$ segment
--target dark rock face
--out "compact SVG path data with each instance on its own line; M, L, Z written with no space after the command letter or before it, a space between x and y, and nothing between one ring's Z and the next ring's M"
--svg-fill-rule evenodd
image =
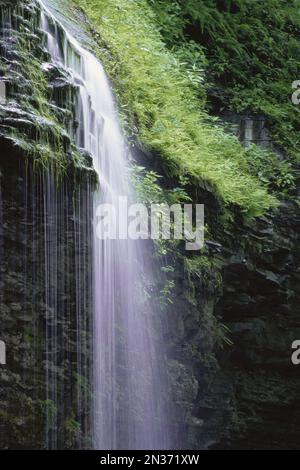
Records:
M265 117L261 115L257 115L249 113L240 115L232 112L224 112L221 116L224 121L232 123L235 127L236 134L246 147L251 144L254 143L258 144L264 147L270 147L274 150L276 150L274 147L273 142L268 129Z
M70 185L55 186L55 180L46 174L32 176L31 169L17 168L13 171L2 167L1 190L2 229L1 234L1 294L0 298L1 338L5 342L7 350L7 365L0 368L1 434L0 448L84 447L92 444L88 440L90 430L88 389L91 351L90 333L91 325L90 219L91 213L88 206L91 196L87 183L82 182L81 188L76 190Z
M300 338L299 300L299 266L300 256L299 245L300 215L298 205L291 203L283 205L273 220L263 220L247 230L247 249L240 254L240 263L235 258L224 267L224 293L217 306L217 310L231 330L234 345L220 362L223 370L234 386L234 391L231 398L235 404L234 408L237 431L229 433L228 445L234 447L259 448L299 448L300 427L299 400L300 379L299 368L291 363L292 350L291 346L293 341Z
M7 97L0 105L0 169L1 173L0 242L1 269L0 276L0 339L6 343L7 364L0 366L0 448L28 449L92 447L91 434L92 427L90 414L91 398L90 392L91 330L92 275L91 271L92 191L95 178L91 165L91 158L75 146L70 138L76 126L72 107L75 91L72 82L62 90L59 84L68 80L58 68L49 63L50 58L43 46L43 32L39 30L39 11L36 2L24 1L0 3L2 21L0 38L1 76L6 85Z
M177 414L174 418L174 428L178 433L178 442L189 448L294 449L299 447L300 414L299 410L300 369L291 362L293 340L300 339L299 298L299 242L300 214L298 206L291 202L282 205L276 216L262 219L248 226L237 227L234 233L224 233L221 250L216 244L210 255L213 265L212 269L205 268L204 275L194 278L194 295L191 301L186 294L189 290L183 272L169 321L172 326L168 334L170 365L170 374Z
M206 248L199 258L204 257L206 261L198 271L194 269L188 281L187 273L178 268L179 276L174 304L169 316L170 331L166 337L169 345L170 375L177 414L174 419L174 429L184 429L184 436L180 435L178 440L188 447L199 448L295 449L299 447L300 416L298 411L300 382L300 368L292 364L292 342L300 339L299 296L299 254L300 211L296 202L282 203L277 213L246 224L237 222L228 230L220 229L216 236L217 242L206 241ZM206 205L206 213L211 210Z

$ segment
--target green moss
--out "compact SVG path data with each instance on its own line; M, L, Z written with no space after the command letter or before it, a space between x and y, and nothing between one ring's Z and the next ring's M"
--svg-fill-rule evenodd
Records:
M67 157L64 148L64 139L68 138L65 130L61 126L49 105L49 85L41 66L41 58L35 58L36 50L34 43L23 36L25 25L21 25L17 44L17 48L19 62L18 66L24 82L28 84L31 90L25 88L25 93L18 93L18 105L28 113L31 113L34 117L33 122L35 125L35 137L36 145L31 141L31 156L44 167L49 164L55 167L59 171L65 171L67 164Z
M67 448L76 448L76 446L81 436L81 428L80 424L75 418L73 412L72 415L66 420L64 425L65 429L65 440Z
M204 110L203 102L199 99L191 82L191 77L183 70L175 56L167 50L155 22L155 17L145 0L76 0L76 4L82 7L89 16L100 34L103 48L99 48L99 55L114 82L121 110L128 133L137 137L152 151L159 155L165 174L176 178L187 176L194 184L209 183L216 195L226 204L238 204L247 215L259 215L277 203L267 191L266 186L248 172L244 150L235 137L226 134L216 122L210 120Z
M1 138L6 140L12 148L28 161L32 161L34 166L40 169L50 169L60 178L72 173L77 178L80 172L90 175L91 181L94 185L96 177L87 158L84 157L71 140L67 130L69 120L74 118L70 110L64 110L56 107L52 100L52 92L48 77L42 66L43 62L50 60L42 45L42 34L39 29L39 11L38 6L25 0L15 5L7 5L0 7L2 15L10 19L14 33L14 41L5 41L6 55L15 59L10 62L2 62L0 71L7 84L7 103L0 106L0 115L1 119L0 134ZM61 118L61 113L65 113L66 119Z

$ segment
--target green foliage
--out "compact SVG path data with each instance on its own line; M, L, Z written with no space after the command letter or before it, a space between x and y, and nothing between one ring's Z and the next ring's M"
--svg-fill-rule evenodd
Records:
M55 425L56 418L58 411L57 405L52 401L52 400L48 399L40 403L43 408L44 413L45 413L47 425L47 432L52 429Z
M17 2L12 8L10 13L14 19L14 34L13 45L9 46L13 48L13 61L2 61L0 68L0 73L8 84L8 90L7 103L0 105L0 119L4 118L0 131L1 136L8 140L12 146L21 151L23 156L31 160L37 169L52 169L57 178L66 177L67 169L71 166L75 169L89 170L94 183L95 178L90 169L85 168L85 162L75 145L71 142L65 125L58 115L59 111L52 101L49 79L42 66L43 61L51 59L41 49L40 44L42 40L39 28L39 19L38 12L32 16L30 28L33 34L29 34L28 21L23 19L24 15L23 6ZM8 15L7 7L2 13Z
M218 290L222 284L222 278L217 265L214 259L209 257L204 253L197 253L189 257L185 256L183 261L184 261L185 278L190 289L193 295L196 291L199 282L205 284L207 291L211 290L214 291Z
M171 280L167 279L160 293L160 305L162 309L166 308L168 305L172 305L173 303L172 297L172 293L175 288L176 285L174 280Z
M197 43L191 40L190 42L182 41L180 43L177 47L173 47L172 50L174 57L177 61L177 65L186 76L197 97L201 100L201 104L206 104L206 92L207 84L205 81L205 73L207 65L207 60L205 56L203 48Z
M291 103L292 81L299 79L300 47L299 39L300 29L300 0L266 0L262 2L258 0L148 0L156 14L156 21L165 40L172 50L180 49L193 50L195 40L204 52L207 59L206 72L213 84L209 91L210 96L217 100L219 110L225 108L240 112L250 111L265 114L274 141L287 153L292 162L299 161L299 149L300 109Z
M131 169L131 179L137 195L139 201L146 204L159 203L163 202L163 190L159 183L160 176L156 172L152 171L147 171L143 166L134 165Z
M18 72L24 82L26 92L20 93L21 85L17 79L15 89L17 93L17 106L26 113L25 117L31 120L36 127L36 144L31 141L34 139L28 139L24 133L12 128L10 135L14 138L16 145L20 142L20 147L24 150L30 150L30 155L35 158L35 162L43 167L50 165L58 172L65 171L67 165L65 152L63 148L62 139L66 136L66 132L59 122L54 114L50 112L49 101L49 85L41 66L41 58L34 57L36 53L31 43L27 38L22 36L24 25L20 25L20 34L16 43L16 51L19 60L18 67ZM16 105L13 101L12 105Z
M216 121L209 119L199 96L204 96L201 87L202 80L196 77L205 66L201 48L194 45L193 61L187 54L186 62L182 61L183 53L178 50L176 54L168 51L161 37L155 16L145 0L76 0L76 4L82 7L90 17L100 34L103 48L99 48L99 55L114 82L117 95L129 137L134 136L159 157L165 175L175 180L185 177L196 186L205 182L225 205L236 204L249 216L258 216L277 203L257 178L249 173L245 158L245 152L235 137L227 135Z
M199 279L203 278L207 272L208 272L214 268L214 266L212 260L206 256L196 256L189 258L185 258L185 269L188 276L188 278L195 277Z
M257 175L261 181L269 186L273 193L276 193L280 197L288 197L296 188L296 180L297 172L292 168L292 163L286 160L280 160L277 155L270 151L269 150L260 148L252 144L246 151L246 157L248 164L250 173Z
M185 189L186 181L179 177L179 185L170 190L164 189L161 182L163 178L155 172L138 165L133 165L131 168L131 179L139 201L149 206L152 204L167 204L170 206L181 203L181 204L191 202L191 199Z
M65 438L67 447L73 448L76 447L76 443L77 443L81 436L81 426L79 422L75 420L74 413L72 413L72 414L65 422Z

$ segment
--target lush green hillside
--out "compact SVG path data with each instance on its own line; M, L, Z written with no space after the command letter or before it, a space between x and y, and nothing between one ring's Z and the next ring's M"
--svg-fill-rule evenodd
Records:
M251 169L258 172L263 178L271 182L273 189L290 195L294 191L296 175L295 164L299 163L299 148L300 108L291 103L292 83L300 77L300 0L266 0L262 2L258 0L177 0L173 1L157 0L148 0L156 13L156 21L166 43L173 53L179 55L190 68L202 63L206 77L206 87L209 98L209 105L215 113L225 109L240 113L249 111L264 115L273 139L279 148L285 152L288 158L286 162L281 162L266 154L262 165L261 158L255 158L251 163Z
M181 39L184 27L174 13L160 15L164 22L160 26L155 12L159 2L149 2L155 6L155 10L144 0L75 0L88 15L99 34L99 41L103 47L99 52L109 74L113 81L128 134L135 137L160 158L161 166L166 175L171 176L180 182L188 178L194 185L208 183L219 199L227 205L236 204L248 215L258 215L276 204L276 199L268 193L268 180L257 176L258 172L248 164L254 153L246 152L234 136L226 134L218 122L210 117L206 110L206 89L203 68L204 56L199 46L191 45ZM168 40L175 37L182 42L181 54L168 48ZM270 156L256 149L255 155L261 166ZM178 9L180 17L182 16L181 5L173 2L164 2L164 12L167 7ZM166 18L170 25L166 27ZM182 57L190 59L184 61ZM193 62L195 56L198 60Z
M219 100L226 106L231 106L238 111L249 109L263 112L269 118L274 130L273 134L279 144L294 151L299 155L299 137L296 133L300 124L300 111L291 104L292 82L299 78L300 48L299 41L300 27L299 0L264 0L263 5L261 1L253 0L202 0L176 1L148 0L156 12L156 20L167 44L174 49L181 47L184 42L186 47L192 47L193 42L203 47L203 52L207 59L205 63L209 80L219 84Z

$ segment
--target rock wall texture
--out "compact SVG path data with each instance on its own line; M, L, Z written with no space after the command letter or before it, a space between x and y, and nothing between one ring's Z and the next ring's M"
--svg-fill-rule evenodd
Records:
M73 86L57 67L53 65L44 47L44 34L39 28L39 10L35 2L20 1L0 3L1 19L0 50L2 83L6 84L6 100L2 101L0 108L1 229L0 236L1 258L0 329L1 340L6 342L7 365L0 368L0 448L74 448L91 446L90 389L91 332L91 252L92 190L95 178L90 165L91 159L73 145L69 135L76 124L72 110Z
M299 254L299 209L297 204L287 203L282 205L278 214L271 220L262 220L240 235L248 238L248 248L229 260L224 269L224 293L217 307L233 334L234 345L228 358L222 361L223 366L234 386L234 398L236 418L238 429L231 437L233 446L252 448L297 448L299 444L299 392L300 381L299 370L291 362L291 343L299 337Z
M1 295L0 299L1 337L7 347L7 365L0 368L0 386L1 447L16 448L75 447L88 445L87 434L91 428L88 415L90 399L88 391L91 349L90 338L91 282L89 240L90 224L88 206L79 202L74 210L74 187L66 185L61 188L55 188L55 180L44 174L32 180L31 170L20 167L6 169L1 164L1 202L2 220L1 243L2 256L1 263ZM89 198L90 194L86 188L81 188L81 196Z
M295 449L299 447L300 416L298 411L300 381L299 368L291 363L292 342L300 337L299 300L299 240L300 218L299 207L296 202L287 201L281 205L276 213L247 224L237 220L230 230L218 228L214 241L206 240L206 255L209 262L201 265L189 277L181 270L173 309L169 314L170 329L168 337L171 377L175 402L178 412L174 423L175 429L184 429L184 436L179 435L179 442L183 440L188 447L197 448ZM205 212L210 213L209 201ZM211 206L211 213L215 213L215 208Z

